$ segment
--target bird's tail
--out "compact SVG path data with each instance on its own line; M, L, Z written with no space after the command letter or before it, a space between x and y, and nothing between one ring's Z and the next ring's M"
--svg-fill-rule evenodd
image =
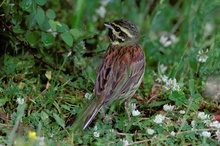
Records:
M102 107L102 103L98 102L96 98L94 98L94 100L93 98L91 102L90 100L90 102L82 111L78 113L76 117L72 117L76 119L70 120L73 122L66 125L68 126L71 126L73 123L73 131L79 130L83 130L90 124L101 108Z

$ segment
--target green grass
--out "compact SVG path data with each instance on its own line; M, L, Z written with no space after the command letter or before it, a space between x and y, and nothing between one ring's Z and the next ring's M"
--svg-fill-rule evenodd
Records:
M13 1L3 1L0 5L1 36L0 71L0 145L84 145L122 145L126 143L130 145L219 145L220 135L216 134L220 125L213 126L215 120L219 120L218 116L220 97L219 93L220 79L220 49L219 20L220 5L218 0L210 0L172 1L164 0L156 1L152 0L128 1L111 1L106 4L101 1L70 1L22 0L21 2ZM145 52L147 65L143 82L136 95L130 102L136 104L136 108L141 114L137 116L132 116L130 123L123 105L115 108L114 115L100 112L90 127L81 133L76 134L69 128L65 129L65 123L90 101L84 97L86 93L93 94L94 85L97 68L110 41L103 23L107 21L111 21L120 18L125 18L135 23L141 34L140 44ZM155 117L160 114L165 117L162 123L155 123ZM167 104L175 107L172 111L166 111L162 108ZM158 82L158 78L167 76L166 82ZM102 12L103 18L99 13L101 5L107 12ZM205 131L210 132L208 137L204 137ZM155 130L153 134L149 134L149 129ZM198 60L207 57L203 62ZM202 55L198 52L203 50ZM184 110L184 114L179 112ZM174 34L176 38L172 39Z

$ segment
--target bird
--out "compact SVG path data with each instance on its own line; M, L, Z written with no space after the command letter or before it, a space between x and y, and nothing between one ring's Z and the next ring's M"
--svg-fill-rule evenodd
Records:
M137 28L133 23L128 20L124 19L119 19L109 22L104 22L104 26L108 28L108 35L111 41L110 45L109 45L99 66L94 88L95 96L82 111L77 114L78 115L67 124L70 126L73 124L73 130L84 130L88 127L100 110L102 108L107 105L111 105L117 102L122 103L128 101L134 95L136 91L139 87L142 81L144 75L146 62L145 61L145 55L142 49L139 44L140 34Z

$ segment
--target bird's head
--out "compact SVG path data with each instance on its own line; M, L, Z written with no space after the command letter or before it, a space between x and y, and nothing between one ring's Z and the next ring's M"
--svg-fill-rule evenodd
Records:
M105 22L104 24L109 30L108 34L112 42L111 44L113 45L122 46L127 46L137 44L139 41L140 35L138 31L136 26L134 24L127 20L123 19L119 19L112 22Z

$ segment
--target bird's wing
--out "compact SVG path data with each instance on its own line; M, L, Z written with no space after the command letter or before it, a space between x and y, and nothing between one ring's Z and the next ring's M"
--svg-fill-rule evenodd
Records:
M99 98L103 103L103 104L111 100L111 101L116 100L120 97L123 96L125 100L126 99L134 94L141 82L143 76L145 64L145 59L144 54L141 48L137 45L133 47L116 48L116 50L111 51L107 52L105 56L100 65L99 70L96 81L95 87L95 91L97 98ZM110 50L111 48L107 49Z

